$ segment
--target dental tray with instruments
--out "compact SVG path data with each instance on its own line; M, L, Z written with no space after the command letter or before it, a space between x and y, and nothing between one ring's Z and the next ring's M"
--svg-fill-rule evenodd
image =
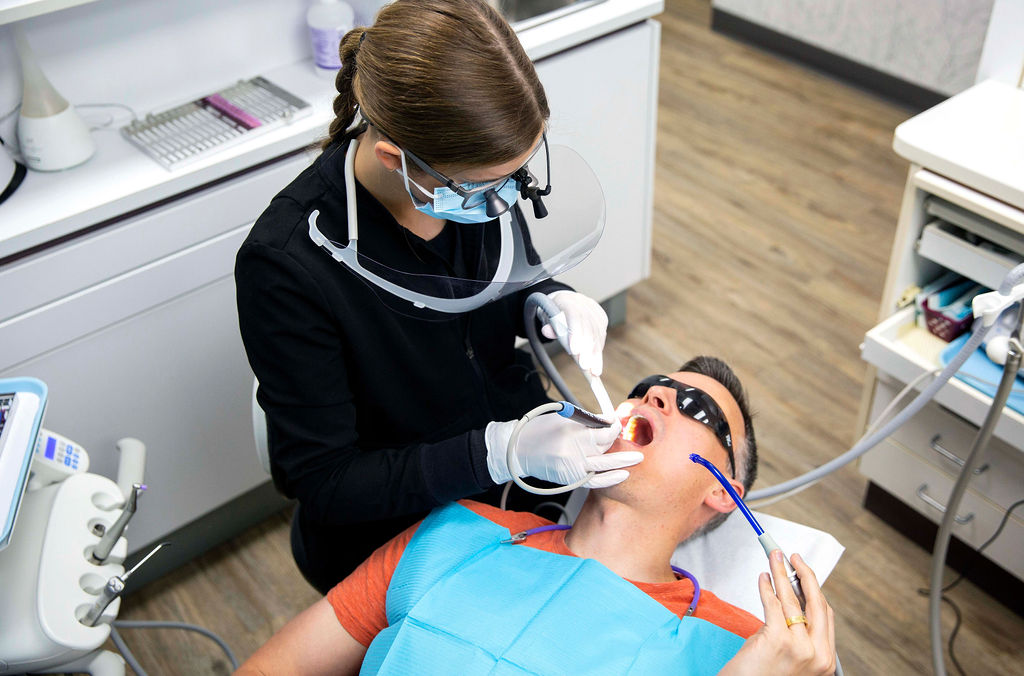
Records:
M311 114L313 109L310 104L262 77L255 77L248 80L242 80L229 87L159 113L149 114L122 127L121 132L126 139L170 171L190 163Z

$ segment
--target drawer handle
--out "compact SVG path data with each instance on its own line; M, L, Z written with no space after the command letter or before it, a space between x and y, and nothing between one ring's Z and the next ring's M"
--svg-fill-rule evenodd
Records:
M925 492L928 488L928 484L922 484L916 491L917 496L928 505L932 507L941 513L946 513L946 507L931 497ZM963 525L972 521L975 515L972 511L965 516L956 515L954 519L956 523Z
M931 440L930 445L932 449L944 457L958 466L963 467L965 463L963 459L948 450L939 444L942 435L936 434ZM973 471L973 475L979 475L989 469L989 464L985 463Z

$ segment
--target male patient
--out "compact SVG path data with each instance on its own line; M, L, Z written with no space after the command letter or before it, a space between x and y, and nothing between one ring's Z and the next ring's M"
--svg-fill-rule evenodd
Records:
M793 559L808 601L804 613L788 585L780 552L769 561L777 593L765 573L758 582L766 615L766 623L702 590L693 609L694 583L674 571L669 560L678 543L721 522L736 505L710 472L687 457L695 451L718 466L742 496L756 476L756 446L746 396L738 379L724 361L698 356L669 376L650 376L639 383L619 411L625 432L611 450L642 450L645 460L630 469L629 479L613 487L591 491L571 530L542 530L514 540L510 535L552 524L534 514L503 511L470 501L447 505L384 545L322 600L290 622L242 666L240 673L287 674L368 673L506 674L595 673L831 673L833 669L833 615L812 573L797 554Z

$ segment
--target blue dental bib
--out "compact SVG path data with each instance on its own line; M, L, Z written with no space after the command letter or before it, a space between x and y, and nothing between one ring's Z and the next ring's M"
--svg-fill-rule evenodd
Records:
M696 617L680 618L639 589L594 560L565 556L520 545L502 544L510 532L456 503L434 511L419 527L398 564L387 593L386 610L389 627L379 633L367 650L360 674L542 674L716 674L738 651L745 639Z

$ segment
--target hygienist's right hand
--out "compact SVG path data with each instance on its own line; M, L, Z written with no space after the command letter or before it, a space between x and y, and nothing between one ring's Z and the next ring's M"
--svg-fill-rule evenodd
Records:
M640 451L605 453L622 430L618 421L610 428L589 428L556 414L545 414L527 422L519 437L513 470L520 476L530 476L561 485L567 485L582 479L590 472L598 473L583 485L589 488L604 488L618 484L629 476L629 472L623 468L635 465L644 459ZM502 484L511 480L511 473L506 461L509 438L518 421L491 422L485 430L488 470L495 483Z

